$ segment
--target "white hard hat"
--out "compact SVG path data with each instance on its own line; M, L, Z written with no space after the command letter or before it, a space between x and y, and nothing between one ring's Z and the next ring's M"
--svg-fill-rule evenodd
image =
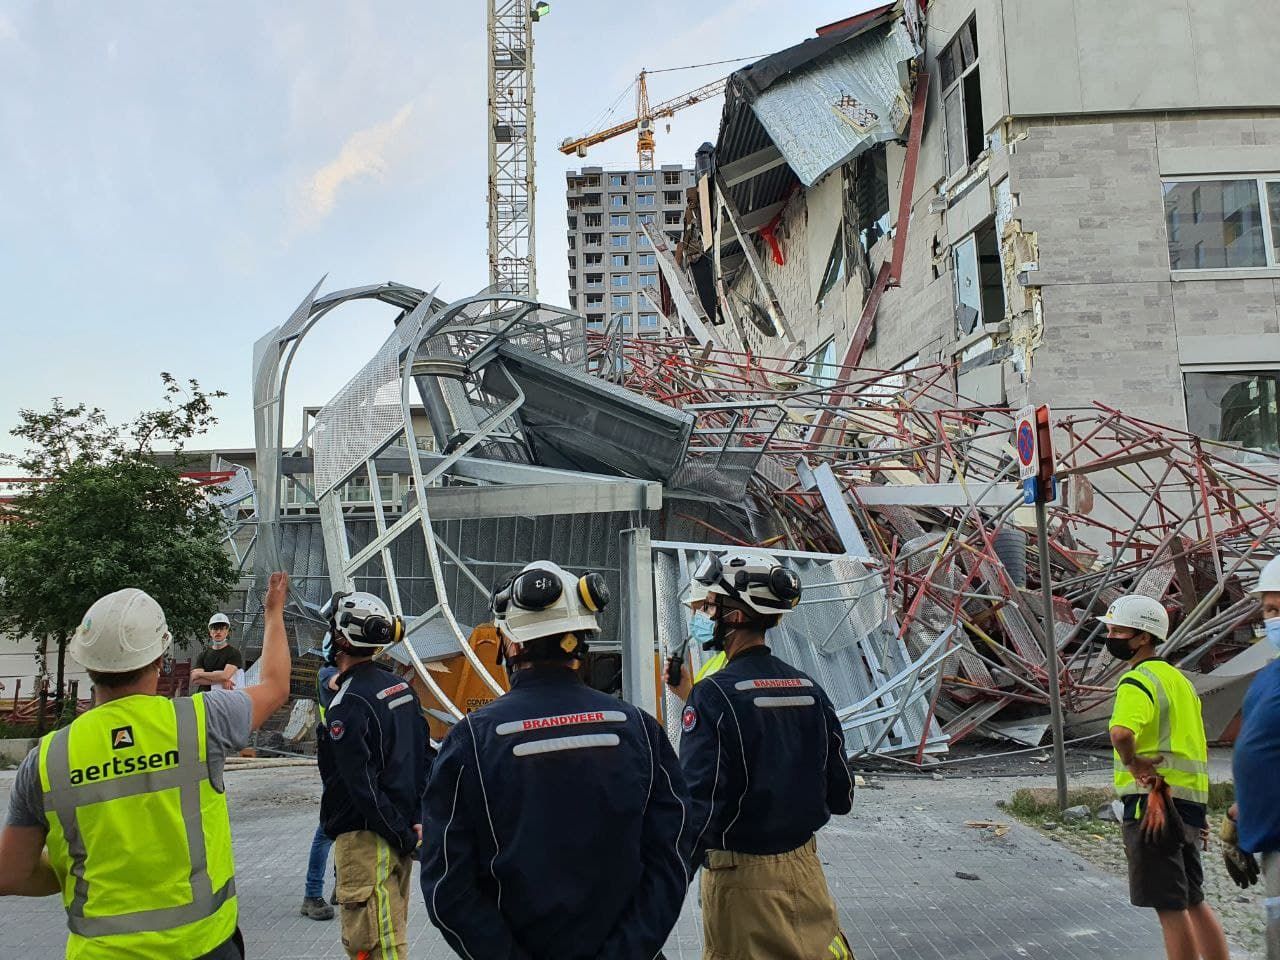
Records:
M230 626L230 621L227 615L221 612L217 612L208 620L208 627L211 628L217 626Z
M1280 555L1267 563L1261 572L1258 580L1250 592L1257 594L1272 592L1280 592Z
M688 595L682 602L687 606L695 609L701 606L705 602L708 590L708 586L696 580L691 580L689 587Z
M85 669L105 673L127 673L150 664L167 652L171 644L171 636L161 607L150 595L136 588L127 588L104 596L89 608L69 643L68 654Z
M1105 624L1128 627L1148 633L1160 641L1167 639L1169 628L1168 613L1160 602L1150 597L1142 595L1126 595L1113 602L1105 614L1096 619Z
M499 586L493 595L492 603L497 629L513 643L521 644L544 637L553 637L568 633L596 633L600 630L596 614L607 605L610 599L609 591L603 577L595 572L578 578L551 561L539 561L527 565L519 574Z
M795 608L801 597L802 587L799 577L768 554L742 550L733 550L720 555L708 553L694 575L694 580L706 587L708 599L716 595L728 597L763 615L782 615Z
M375 649L399 642L404 637L404 624L401 618L393 615L385 603L377 596L366 592L337 593L322 608L321 613L328 618L331 636L335 630L347 645L354 648Z

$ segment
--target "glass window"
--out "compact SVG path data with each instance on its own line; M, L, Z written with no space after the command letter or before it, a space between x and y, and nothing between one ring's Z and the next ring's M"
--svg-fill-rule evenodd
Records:
M627 185L627 178L625 174L611 174L609 178L609 183L610 187L623 187Z
M639 316L639 326L652 328L658 326L658 315L655 313L641 313Z
M610 227L629 227L629 214L611 214L610 219Z
M637 245L641 247L646 247L651 245L648 235L643 233L637 234Z
M616 268L619 267L624 268L628 266L628 254L611 254L611 266Z
M664 223L667 225L680 225L682 221L682 211L666 211L664 215Z
M657 278L656 274L650 273L645 274L640 274L638 282L640 286L657 286Z
M1206 438L1239 445L1246 448L1280 453L1280 412L1277 407L1277 398L1280 393L1280 370L1254 372L1184 373L1188 426L1191 431ZM1206 203L1207 210L1212 210L1212 204Z
M843 235L843 228L839 228L836 232L833 244L821 283L816 303L821 310L826 298L844 276L845 266Z
M638 255L637 261L639 266L643 267L656 265L656 255L652 253L642 253Z
M954 283L957 336L963 337L973 332L981 320L982 310L981 291L976 238L971 235L953 248Z
M624 234L615 234L610 236L610 243L612 247L619 248L624 248L628 247L628 236Z
M603 306L603 294L591 294L586 296L586 307L599 306Z
M585 245L600 245L603 236L599 233L587 233L583 235Z
M637 221L638 225L644 225L653 224L655 221L655 214L647 213L637 214Z
M602 264L602 259L603 255L600 253L587 253L585 256L585 265L589 266Z
M614 208L621 208L626 206L626 195L622 194L614 194L610 196L610 206Z
M1273 253L1273 257L1280 256L1273 251L1280 250L1280 181L1271 181L1266 184Z
M616 274L611 277L611 285L616 288L622 288L629 287L630 283L630 277L626 274Z
M603 323L603 315L588 315L587 320L587 325L590 327L600 327Z
M630 326L630 314L618 313L613 316L614 323L619 327L626 328Z
M636 187L650 187L654 186L654 173L641 173L636 175Z
M626 309L630 307L631 303L631 298L630 294L613 294L611 298L612 307L616 309Z
M949 177L968 168L985 149L985 133L983 123L976 32L976 19L971 17L938 56L944 114L946 171Z
M1218 269L1268 266L1261 185L1257 179L1222 179L1190 181L1165 181L1163 188L1171 269ZM1267 184L1268 202L1273 238L1280 212L1274 184Z
M676 205L681 202L680 191L664 191L664 204L669 205Z
M679 185L681 182L681 172L677 171L664 171L664 185Z
M602 225L602 215L599 213L587 213L583 215L583 227L598 227Z
M638 207L655 207L655 195L650 193L637 195L636 199Z

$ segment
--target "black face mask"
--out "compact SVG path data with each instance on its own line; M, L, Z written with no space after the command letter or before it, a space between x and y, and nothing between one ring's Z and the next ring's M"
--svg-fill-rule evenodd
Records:
M1108 637L1105 641L1106 648L1108 652L1113 658L1123 661L1128 661L1133 655L1133 651L1130 646L1134 638L1122 638Z

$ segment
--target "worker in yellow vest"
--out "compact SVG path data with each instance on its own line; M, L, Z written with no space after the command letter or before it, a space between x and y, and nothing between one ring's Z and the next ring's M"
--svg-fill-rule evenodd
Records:
M714 622L711 618L712 605L707 598L707 586L694 581L690 587L690 595L682 602L693 611L690 627L690 643L699 643L704 651L709 651L714 635ZM676 683L670 683L671 674L670 665L667 673L669 690L683 702L687 702L694 684L713 674L725 666L727 659L724 650L717 650L704 661L695 674L685 670L680 670L680 680Z
M1118 681L1115 704L1109 725L1114 754L1114 784L1124 806L1122 830L1129 874L1131 903L1156 909L1169 960L1228 960L1228 947L1218 919L1204 899L1200 848L1206 827L1209 786L1207 748L1200 701L1190 681L1178 669L1157 655L1156 646L1168 639L1168 613L1155 598L1131 594L1115 601L1100 619L1107 627L1106 650L1130 666ZM1143 820L1152 801L1151 792L1167 785L1173 808L1167 811L1171 825L1182 833L1171 842L1155 842L1143 831Z
M287 700L291 660L282 617L289 577L275 572L269 582L260 684L238 690L215 690L172 700L156 695L159 673L172 641L162 609L150 595L132 587L105 596L91 606L70 641L67 652L86 669L94 685L96 706L65 727L46 735L19 767L0 841L0 895L45 896L61 893L69 930L67 960L239 960L245 953L239 930L230 826L223 782L223 758L245 748L250 734Z

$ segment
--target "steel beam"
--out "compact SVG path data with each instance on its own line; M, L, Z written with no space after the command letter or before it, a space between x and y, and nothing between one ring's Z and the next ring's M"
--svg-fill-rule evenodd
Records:
M427 507L433 521L490 517L512 517L658 510L661 506L662 486L658 482L602 483L583 482L546 484L498 484L483 486L452 486L427 488Z
M622 660L622 698L655 716L657 712L656 657L656 623L652 553L649 529L642 527L620 531L621 579L623 598L621 650Z
M764 148L740 158L719 169L726 188L735 186L770 170L787 163L785 156L775 145L771 144Z

